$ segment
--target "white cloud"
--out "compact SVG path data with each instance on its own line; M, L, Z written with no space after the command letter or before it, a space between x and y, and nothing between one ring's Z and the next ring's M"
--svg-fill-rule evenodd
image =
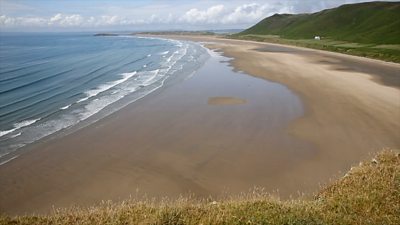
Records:
M105 15L95 20L94 25L99 26L109 26L123 24L127 22L125 21L119 17L115 15L111 16L107 15Z
M75 29L98 28L150 28L155 29L159 28L166 29L170 28L181 29L209 28L216 29L227 27L247 27L274 13L289 13L312 12L346 3L365 1L366 0L254 0L250 1L246 0L235 0L225 1L221 0L195 1L184 4L176 4L178 5L167 4L163 1L157 1L153 4L134 7L131 5L124 6L118 5L93 6L92 8L85 8L79 9L75 8L62 9L45 14L38 13L34 10L30 10L34 4L29 4L32 6L17 5L12 2L5 0L0 1L5 1L0 10L0 28L20 29L29 28L33 29L38 28L48 29L59 28L71 28ZM34 12L32 15L28 12Z
M197 23L210 24L217 23L220 21L220 17L223 15L224 11L224 5L217 5L209 7L207 10L200 10L196 8L193 8L186 12L179 20L181 22L192 24L199 24Z
M236 7L233 12L225 16L222 20L223 23L227 24L244 23L248 23L257 21L265 17L272 12L268 9L270 9L267 4L262 5L255 3L251 3L253 4L246 4Z
M5 26L14 24L14 21L10 21L13 19L11 18L10 18L4 15L1 15L0 18L0 26Z
M293 12L293 9L280 4L279 7L269 4L249 3L251 4L243 4L229 9L222 5L218 5L212 6L204 10L200 10L196 8L189 9L181 18L180 16L179 22L183 23L196 24L223 24L227 25L242 24L248 24L254 23L274 13L283 13L281 12L289 13Z
M46 25L46 20L42 18L38 17L9 17L5 15L1 15L0 18L0 26L9 27L29 26L41 27Z
M7 27L30 27L34 26L41 27L92 27L120 25L124 25L135 24L137 21L131 21L121 18L117 16L111 16L105 15L97 17L84 17L78 14L66 15L59 13L49 18L33 17L9 17L5 15L0 15L0 26Z
M50 24L57 23L63 19L63 18L62 14L59 13L50 18Z
M85 22L83 17L82 16L77 14L69 15L64 15L59 13L55 15L48 20L47 24L51 26L52 25L63 27L73 27L82 26L84 23Z

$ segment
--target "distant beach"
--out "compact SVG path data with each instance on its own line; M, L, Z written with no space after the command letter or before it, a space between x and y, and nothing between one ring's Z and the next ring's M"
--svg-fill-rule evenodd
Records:
M145 97L98 121L66 136L49 138L26 147L18 158L0 166L0 211L14 214L51 212L52 207L87 206L105 200L119 201L128 198L177 197L193 193L196 197L221 196L244 192L256 186L287 199L302 193L311 194L333 177L340 176L354 164L385 147L400 148L400 107L399 77L400 65L373 60L307 49L247 41L231 40L210 36L169 36L159 37L198 42L209 49L210 58L190 76L180 81L168 83Z

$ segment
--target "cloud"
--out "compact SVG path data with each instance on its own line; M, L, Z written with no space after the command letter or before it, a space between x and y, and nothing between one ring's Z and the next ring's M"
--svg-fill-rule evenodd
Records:
M267 7L266 5L260 5L256 3L251 3L253 4L245 4L235 8L234 11L222 18L222 22L225 24L243 23L256 21L264 17L268 12L266 11Z
M197 9L198 8L193 8L186 12L179 20L181 22L185 22L191 24L199 24L197 23L209 24L218 23L221 16L223 15L224 11L224 5L214 5L216 6L212 6L207 9L202 11Z
M104 16L95 17L91 16L86 18L78 14L67 15L59 13L49 18L33 17L9 17L5 15L0 15L0 26L5 27L68 27L90 27L113 26L120 26L140 23L140 21L128 20L119 17L114 15L115 16L102 15Z
M225 16L221 21L225 24L237 24L254 23L262 19L275 13L290 13L294 12L289 8L285 7L282 7L280 4L278 8L276 5L268 4L264 4L253 3L249 4L245 4L237 7L229 14Z
M83 17L77 14L71 15L57 14L50 18L32 17L10 17L3 15L0 16L0 26L9 27L50 27L54 26L59 27L77 27L83 25L85 21Z
M251 4L244 4L234 8L227 8L221 4L211 6L203 10L196 8L192 8L183 13L181 16L170 13L166 15L153 14L145 18L138 19L115 15L109 15L91 16L85 17L78 14L68 14L58 13L48 18L40 17L9 17L5 15L0 16L0 26L9 27L26 27L30 26L47 27L99 27L122 26L156 24L173 24L190 25L225 24L252 23L268 15L270 8L264 5L253 3Z
M249 4L245 4L229 9L222 5L218 5L212 6L204 10L200 10L196 8L193 8L187 11L178 21L182 23L197 24L221 24L228 25L241 24L245 24L254 23L274 13L292 13L294 9L281 4L275 5L269 4L265 4L251 3Z
M155 29L160 28L167 29L173 27L180 29L201 28L209 28L218 29L222 27L245 27L254 24L262 19L275 13L291 13L314 12L322 9L334 7L346 3L358 2L366 0L322 0L318 1L312 0L254 0L250 2L246 0L240 0L224 1L220 0L200 1L193 1L192 3L174 5L156 2L155 4L133 7L132 5L124 7L121 5L108 5L98 8L99 6L90 8L89 13L83 9L78 9L81 11L74 11L77 7L56 11L47 14L37 13L33 10L28 12L35 12L34 14L18 13L27 11L28 6L20 5L15 4L6 0L0 0L6 2L5 7L0 8L0 28L18 29L32 28L30 29L41 28L46 29L61 28L74 28L78 29L95 28L148 28Z
M38 27L45 26L46 22L46 20L42 18L38 17L9 17L5 15L1 15L0 18L0 26L9 27L29 26L33 26Z
M48 25L51 26L53 25L63 27L71 27L82 26L84 23L85 22L83 17L82 16L77 14L69 15L64 15L60 13L58 13L49 19L47 22Z

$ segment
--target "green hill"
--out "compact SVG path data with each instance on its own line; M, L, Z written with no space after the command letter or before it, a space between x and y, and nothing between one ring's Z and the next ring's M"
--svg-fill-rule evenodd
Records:
M367 44L400 44L400 2L369 2L365 3L343 5L337 8L329 9L310 14L276 14L263 20L257 24L238 34L241 35L278 35L282 38L289 39L311 39L315 36L320 36L324 39L328 39Z

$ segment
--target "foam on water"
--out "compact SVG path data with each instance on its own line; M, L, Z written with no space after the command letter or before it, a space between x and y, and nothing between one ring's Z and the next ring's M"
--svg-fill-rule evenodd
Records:
M112 88L119 84L124 82L133 76L138 72L136 71L129 73L125 73L121 74L122 76L122 78L118 80L104 84L101 85L96 88L85 92L86 96L86 97L79 100L76 102L79 103L85 101L92 97L96 96L99 94Z
M14 138L21 135L23 133L21 132L18 133L10 136L10 138Z
M5 164L17 158L18 156L19 158L19 155L15 155L17 156L14 156L8 159L1 162L0 161L0 166Z
M137 80L142 83L138 84L142 87L145 86L147 86L152 83L152 82L157 76L160 70L161 69L157 69L152 71L148 71L144 73L142 73L141 78Z
M27 120L17 123L14 124L14 128L9 130L4 131L0 131L0 137L1 137L8 134L13 132L22 128L30 125L35 123L36 122L40 120L40 118L36 119L30 120Z
M169 51L165 51L157 54L161 55L165 55L169 53Z
M59 109L65 110L69 108L72 104L68 104L70 105L67 105L63 107L62 107Z

